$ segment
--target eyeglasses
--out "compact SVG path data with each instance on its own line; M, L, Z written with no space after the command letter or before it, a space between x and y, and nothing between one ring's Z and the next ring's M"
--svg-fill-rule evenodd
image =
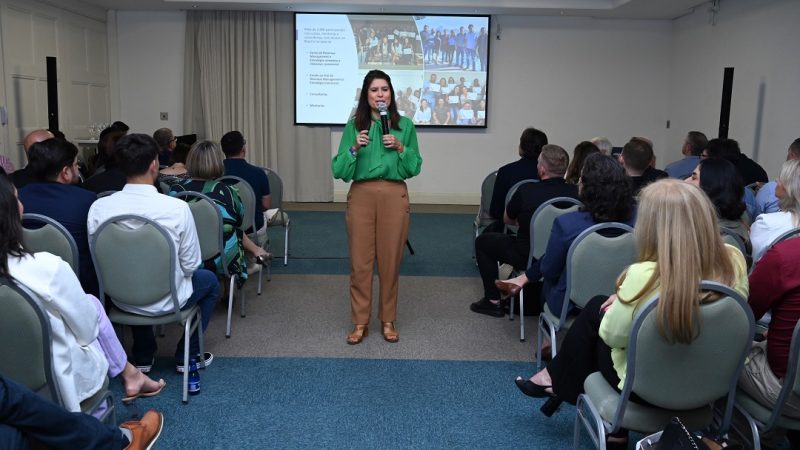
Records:
M170 142L174 142L177 141L177 137L173 137L170 141Z

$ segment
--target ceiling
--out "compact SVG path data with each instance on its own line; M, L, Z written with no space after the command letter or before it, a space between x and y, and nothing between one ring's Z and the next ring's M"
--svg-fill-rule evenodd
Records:
M517 15L555 15L625 19L649 19L668 20L678 18L699 8L708 9L711 1L695 0L493 0L312 0L308 1L276 0L259 1L255 0L78 0L84 3L106 10L186 10L193 9L216 10L268 10L310 12L418 13L422 11L437 14L494 14Z

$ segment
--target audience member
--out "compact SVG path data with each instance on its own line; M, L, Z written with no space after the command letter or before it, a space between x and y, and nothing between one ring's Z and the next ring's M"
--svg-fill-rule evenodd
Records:
M78 250L80 283L84 291L95 296L99 295L98 283L90 254L86 224L89 208L96 198L94 193L76 186L79 180L78 159L78 149L70 142L53 138L32 145L29 151L29 169L34 181L19 190L19 198L29 213L41 214L53 219L65 227L75 241Z
M554 222L545 252L541 259L535 262L520 276L509 280L496 282L497 287L507 295L514 295L528 283L543 279L542 297L552 311L561 311L566 291L566 261L569 247L581 232L596 224L610 222L621 222L632 226L635 222L635 206L630 179L625 174L622 167L612 158L599 154L592 154L587 157L578 186L579 196L584 205L580 211L565 214L557 218Z
M43 129L38 129L29 133L23 140L23 148L27 156L27 154L31 146L35 143L47 140L47 139L51 139L55 136L50 131ZM10 178L17 189L20 189L33 180L32 176L30 174L28 166L17 170L12 173L9 172Z
M634 137L624 146L620 155L620 162L625 170L625 173L630 177L635 195L645 186L659 179L667 177L666 173L652 168L651 165L655 158L652 147L649 140L638 137Z
M257 257L268 257L267 252L250 240L241 228L245 210L237 189L215 180L224 174L223 153L218 143L210 141L199 141L192 146L187 159L187 169L192 175L192 179L186 179L173 185L170 190L170 196L182 191L190 191L202 193L214 201L221 214L224 226L223 231L224 255L217 255L213 260L204 262L206 269L215 271L218 276L223 276L227 273L237 275L237 282L240 287L248 277L245 250ZM222 264L227 260L227 267Z
M3 174L0 178L0 231L0 278L7 280L5 284L16 283L24 286L35 294L50 323L52 370L64 407L71 411L81 411L80 402L90 397L103 387L107 373L111 378L121 374L126 393L125 401L141 396L150 396L158 394L165 384L163 380L157 382L148 378L126 360L126 355L100 301L96 297L84 293L77 278L69 265L57 256L44 252L33 254L27 251L22 242L22 230L21 219L24 209L17 197L15 189Z
M638 308L654 295L659 293L663 300L658 303L655 314L664 339L679 344L690 344L697 334L694 318L699 315L699 304L713 301L717 298L697 291L701 280L713 280L732 287L746 297L748 289L745 261L739 250L722 242L713 207L702 191L678 180L662 180L646 186L641 192L638 218L634 232L639 256L638 262L628 267L618 278L616 294L609 297L598 296L589 301L571 326L558 353L545 368L527 380L518 377L515 384L528 396L551 398L543 408L546 413L554 412L562 400L574 404L583 391L584 381L589 374L599 371L610 385L619 391L624 386L627 360L626 349L633 319ZM618 434L609 435L608 442L615 448L626 448L627 431L623 430ZM629 399L636 403L644 403L634 392Z
M776 185L775 194L779 201L780 212L760 214L751 227L750 235L753 249L753 262L758 262L766 248L778 237L785 232L800 226L800 168L800 160L790 160L783 163Z
M590 139L590 141L599 149L601 153L607 156L611 156L613 147L612 143L610 142L608 138L601 136Z
M484 232L498 232L503 230L503 215L505 208L505 200L508 192L516 183L525 179L538 179L537 161L542 147L548 143L546 133L534 128L526 128L520 137L519 150L520 159L498 169L490 206L490 215L495 222L486 228Z
M163 415L155 410L148 410L139 421L125 421L118 427L104 424L92 416L79 412L69 412L25 387L0 374L0 448L12 450L22 450L39 447L33 444L40 444L53 449L116 450L137 450L150 449L159 437L163 428Z
M116 121L111 124L110 128L120 131L124 132L126 135L130 128L128 125L121 121Z
M171 165L173 161L172 156L172 152L176 146L177 139L169 128L160 128L154 132L153 137L159 147L159 163L161 167L166 167Z
M256 200L255 223L256 243L261 244L266 240L266 220L264 214L271 206L271 202L269 181L265 170L246 161L247 149L245 139L239 131L230 131L221 138L221 146L226 158L224 162L225 175L236 176L243 179L250 185L254 192ZM254 230L247 230L249 234Z
M707 145L708 141L706 137L702 132L696 131L689 131L684 141L681 152L684 156L683 159L668 164L665 169L670 178L685 179L690 176L692 172L700 160L700 155Z
M758 191L755 198L755 216L765 213L771 213L779 211L779 200L776 196L775 193L777 182L773 179L761 187ZM787 151L786 161L800 159L800 137L791 143Z
M761 166L741 152L738 142L732 139L724 139L717 138L709 140L706 149L708 157L720 157L729 160L734 165L741 175L746 186L755 183L765 183L769 181L767 174Z
M166 168L160 169L158 180L159 184L164 183L168 186L175 184L191 177L191 176L186 167L185 163L191 147L185 144L181 143L176 145L176 146L172 153L173 164Z
M585 159L591 154L600 153L600 151L596 145L588 141L582 141L575 147L572 159L565 175L566 182L572 184L577 185L580 177Z
M126 183L126 177L123 172L119 169L115 156L116 142L126 134L123 132L110 127L103 130L100 135L98 142L98 152L96 156L90 163L90 173L93 173L82 185L83 188L99 194L108 191L118 191L122 189Z
M530 245L530 223L534 212L544 202L557 197L578 198L578 187L566 183L564 177L569 161L569 156L565 150L555 145L544 145L539 156L537 168L540 182L524 184L514 193L506 208L504 215L504 223L519 226L517 234L513 235L500 232L490 232L481 234L475 241L475 252L477 264L483 282L484 294L483 298L471 304L470 309L474 312L500 317L504 316L504 309L500 299L500 293L494 283L498 276L498 263L508 263L520 270L527 268Z
M151 137L141 134L129 134L120 139L116 146L115 157L120 170L127 177L127 183L121 191L97 200L90 209L87 224L90 239L102 223L115 216L126 214L134 214L148 218L162 225L173 239L177 264L175 279L179 303L183 309L198 303L201 310L203 331L207 328L211 315L220 295L220 289L215 273L198 268L201 264L200 249L193 217L186 202L159 193L154 185L158 175L158 145ZM133 336L132 358L136 367L147 373L151 370L156 347L152 326L132 326ZM172 298L168 295L148 306L127 311L139 314L157 316L165 314L172 305ZM183 372L184 343L182 337L174 353L178 371ZM211 364L214 356L208 352L198 356L198 367L203 368ZM190 339L191 356L199 354L199 344L196 331ZM129 220L124 222L125 226L135 229L141 226L141 222Z

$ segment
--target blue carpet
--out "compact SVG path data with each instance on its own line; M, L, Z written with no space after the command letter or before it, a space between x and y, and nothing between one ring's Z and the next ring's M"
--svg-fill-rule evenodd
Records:
M477 276L477 270L471 257L473 215L463 214L420 214L411 214L409 240L415 252L412 257L406 250L401 268L401 275L414 276L439 276L470 277ZM348 246L344 212L321 212L291 211L289 266L284 267L278 259L273 260L272 272L283 274L349 274ZM272 252L277 255L283 253L284 243L283 227L269 229Z
M160 396L139 399L127 407L121 406L116 417L121 421L150 408L156 408L165 414L165 430L157 446L162 449L194 448L207 449L277 448L521 448L571 449L575 408L566 404L550 419L537 411L543 400L531 399L518 392L513 382L514 375L530 373L531 363L307 358L216 358L210 369L201 371L202 392L183 405L180 400L182 379L166 359L159 360L152 376L166 378L168 386ZM115 398L122 398L119 383L115 383Z

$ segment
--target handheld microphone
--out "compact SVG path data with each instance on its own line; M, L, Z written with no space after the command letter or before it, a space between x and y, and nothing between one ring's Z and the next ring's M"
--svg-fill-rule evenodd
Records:
M388 110L385 102L379 101L377 104L378 109L382 126L383 135L389 134L389 127Z

